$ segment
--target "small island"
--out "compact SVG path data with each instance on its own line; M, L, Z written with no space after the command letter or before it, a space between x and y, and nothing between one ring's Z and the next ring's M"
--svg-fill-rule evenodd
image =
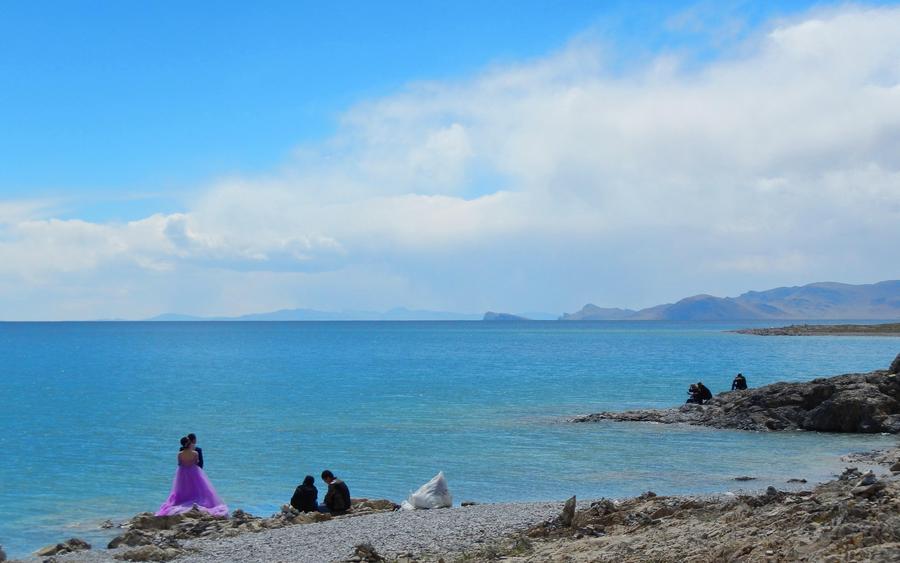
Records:
M802 324L768 328L752 328L729 331L735 333L762 336L900 336L900 323L884 323L867 325L854 324L818 325Z

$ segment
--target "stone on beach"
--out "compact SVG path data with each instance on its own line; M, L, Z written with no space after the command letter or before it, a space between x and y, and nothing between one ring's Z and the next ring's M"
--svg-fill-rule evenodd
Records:
M354 555L350 558L346 560L347 562L358 563L379 563L385 561L385 558L378 554L375 548L369 543L355 545L354 551Z
M91 545L85 541L78 538L71 538L63 542L46 546L35 552L35 556L44 557L58 555L91 549Z
M560 515L560 525L567 527L571 527L573 523L576 509L576 496L571 496L565 503L562 511Z

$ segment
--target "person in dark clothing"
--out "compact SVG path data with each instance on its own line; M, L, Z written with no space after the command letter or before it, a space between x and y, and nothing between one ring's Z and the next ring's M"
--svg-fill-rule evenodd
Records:
M190 441L194 446L194 450L198 453L198 460L197 465L202 469L204 466L204 460L202 450L201 448L196 446L197 440L197 436L193 433L189 433L187 436Z
M319 505L319 511L339 514L348 511L351 505L350 492L348 486L341 480L336 478L330 470L324 470L321 475L322 480L328 484L328 489L324 499L324 505Z
M689 385L689 392L690 396L686 403L691 404L703 404L712 398L712 392L701 382Z
M748 388L746 378L741 374L743 373L738 373L735 377L733 381L731 389L734 390L745 390Z
M711 392L702 382L698 382L697 384L698 395L700 400L700 404L704 404L704 403L709 401L713 396Z
M297 487L290 501L291 506L302 512L316 512L318 508L317 499L318 490L314 485L314 477L308 474L301 485Z
M696 384L690 384L688 391L690 397L686 400L686 404L700 404L701 402L699 395L699 391Z

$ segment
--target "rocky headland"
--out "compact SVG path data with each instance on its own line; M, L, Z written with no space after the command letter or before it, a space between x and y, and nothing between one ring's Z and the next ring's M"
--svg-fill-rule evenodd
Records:
M803 430L829 432L870 433L900 433L900 354L887 370L817 379L807 382L777 383L761 387L718 394L705 404L687 404L667 409L648 409L619 412L604 412L575 417L571 421L579 423L606 421L688 424L718 428L757 431Z
M762 336L900 336L900 323L885 323L881 324L864 325L854 324L818 325L801 324L779 327L742 329L731 331L735 333Z

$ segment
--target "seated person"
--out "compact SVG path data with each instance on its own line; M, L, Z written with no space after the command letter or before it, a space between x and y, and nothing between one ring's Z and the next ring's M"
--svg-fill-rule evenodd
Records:
M699 390L696 384L690 384L688 392L690 397L686 400L686 404L701 404L701 400L699 396Z
M318 510L317 497L318 492L314 484L314 480L313 476L307 475L301 485L297 487L290 501L291 506L301 512L314 512Z
M747 390L747 383L746 378L741 374L743 373L738 373L735 377L733 381L731 389L734 390Z
M345 512L350 509L351 505L350 491L347 485L341 480L336 478L330 470L324 470L321 475L322 480L328 484L328 490L324 498L324 505L319 506L319 512L328 512L338 514Z
M696 384L701 405L709 401L713 396L711 392L701 381Z

